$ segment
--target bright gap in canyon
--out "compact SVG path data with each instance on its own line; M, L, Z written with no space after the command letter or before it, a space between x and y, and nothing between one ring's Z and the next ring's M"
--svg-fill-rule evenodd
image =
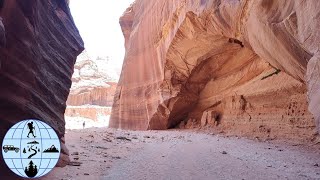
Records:
M3 128L0 132L2 140L9 128L21 120L31 118L42 120L55 130L61 143L60 157L55 169L39 179L82 180L100 179L107 180L266 180L274 179L311 180L320 179L320 35L317 31L320 27L320 2L316 0L108 0L39 0L26 3L22 0L0 0L0 84L0 122ZM4 162L0 161L0 177L7 179L20 179L8 169Z
M73 17L84 43L85 50L77 57L72 78L72 84L67 102L67 108L65 113L66 129L81 129L95 127L108 127L115 93L120 75L125 52L124 43L124 39L119 22L120 17L134 0L116 1L111 1L95 0L90 3L84 0L75 2L71 1L69 5ZM102 21L96 20L100 18L103 19ZM87 10L89 13L82 13Z

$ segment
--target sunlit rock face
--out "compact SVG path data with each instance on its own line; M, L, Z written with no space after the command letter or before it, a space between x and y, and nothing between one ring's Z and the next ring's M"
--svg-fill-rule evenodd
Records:
M75 117L73 118L80 117L86 118L92 120L94 121L92 122L97 122L102 119L110 116L111 112L111 107L88 105L90 106L68 106L65 113L65 116L70 117ZM104 126L108 126L107 124Z
M2 0L0 4L0 78L0 123L1 121L0 139L2 140L7 130L17 122L25 119L34 118L42 120L53 127L61 139L64 135L65 129L64 113L66 106L66 102L71 84L71 78L75 61L77 56L83 49L83 42L74 23L68 7L65 0L37 0L33 1L15 0ZM9 172L1 160L1 177L6 177L5 173ZM68 160L65 156L67 150L64 148L61 160Z
M120 20L121 25L125 39L126 54L121 75L115 97L110 124L112 127L130 129L165 129L175 127L190 127L190 124L216 127L221 130L250 135L262 135L272 138L282 137L297 139L311 139L319 119L320 84L319 77L319 58L318 54L320 38L318 31L320 21L318 17L320 5L316 0L305 1L248 0L176 0L172 1L162 0L153 1L145 0L137 0L132 6L128 8ZM206 122L201 123L201 119Z
M70 94L67 101L67 105L72 106L90 105L107 106L112 106L114 94L115 92L119 75L116 69L107 57L99 57L93 60L87 53L85 50L77 59L75 66L74 71L72 78L72 85L71 89Z
M72 85L70 93L67 102L67 108L65 114L66 117L80 117L90 119L96 122L100 119L104 119L105 117L109 117L111 113L111 107L113 103L114 96L116 89L117 85L117 81L119 77L119 73L116 66L112 62L108 57L101 57L93 58L85 51L80 55L78 56L77 61L74 68L74 72L72 78Z

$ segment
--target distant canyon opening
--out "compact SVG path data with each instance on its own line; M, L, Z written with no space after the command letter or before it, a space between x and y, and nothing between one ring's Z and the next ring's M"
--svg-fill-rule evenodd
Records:
M68 95L67 106L65 113L66 129L78 129L94 127L108 127L115 92L120 72L117 68L110 63L109 57L98 57L94 59L88 55L89 54L85 51L77 58L72 79L72 84L69 96Z
M116 90L118 80L120 76L121 68L124 56L124 39L119 22L119 18L130 4L134 0L127 0L115 3L109 1L96 0L89 2L82 0L80 1L69 1L69 6L75 22L84 41L85 50L77 57L74 67L72 78L72 84L68 98L66 103L67 107L65 113L66 129L78 129L94 127L108 127L114 95ZM103 18L103 22L96 21ZM83 14L84 10L89 13Z

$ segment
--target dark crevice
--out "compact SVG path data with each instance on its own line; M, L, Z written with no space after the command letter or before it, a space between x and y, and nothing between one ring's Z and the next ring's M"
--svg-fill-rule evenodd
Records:
M244 47L243 43L239 40L237 39L231 38L230 37L228 42L230 43L234 43L238 44L242 47Z
M0 0L0 11L2 9L4 4L4 0Z
M221 124L222 114L218 112L215 112L213 115L214 123L215 121L216 126L219 126Z
M276 69L276 71L261 78L261 80L263 80L268 78L281 72L281 70L280 69Z

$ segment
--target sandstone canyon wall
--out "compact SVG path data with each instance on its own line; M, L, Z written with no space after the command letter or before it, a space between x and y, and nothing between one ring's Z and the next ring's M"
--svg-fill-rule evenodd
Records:
M301 0L181 0L168 1L164 0L151 1L147 0L137 0L132 6L128 8L120 20L121 25L125 39L126 54L114 101L110 125L117 128L132 129L165 129L175 127L212 126L224 131L231 131L238 134L259 135L274 138L311 139L320 120L320 89L319 48L320 36L318 30L320 24L319 15L320 3L316 0L305 1Z
M105 106L112 106L113 102L113 99L117 84L117 80L119 75L115 72L114 67L109 62L108 58L101 58L94 59L90 57L85 50L81 55L78 56L77 61L74 67L74 72L72 78L72 84L69 97L68 96L67 105L72 106L79 106L88 104L92 105Z
M108 57L104 57L92 58L85 49L78 57L74 68L74 72L72 78L72 84L69 96L67 100L67 108L64 116L71 117L84 117L98 122L99 117L106 117L110 116L111 112L110 110L113 103L114 95L116 90L117 84L116 82L119 76L115 66L111 63Z
M66 102L71 84L71 78L75 61L77 56L83 49L83 42L75 25L65 0L34 0L30 1L20 0L2 0L0 8L0 45L0 118L1 125L0 136L1 142L7 130L17 122L25 119L34 118L42 120L53 127L63 142L65 129L64 113L66 106ZM4 179L9 171L2 161L0 161L1 175ZM62 157L65 157L67 153L66 149L62 149Z

